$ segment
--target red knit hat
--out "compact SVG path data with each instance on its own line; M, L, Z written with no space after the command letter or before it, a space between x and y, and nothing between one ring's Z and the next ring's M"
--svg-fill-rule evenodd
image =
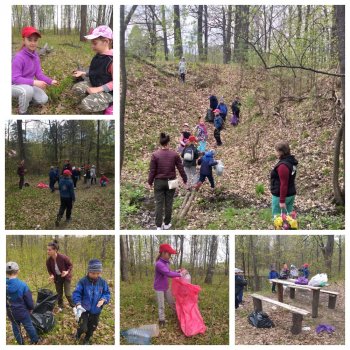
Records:
M40 33L36 28L29 26L28 27L24 27L22 30L22 38L28 37L27 38L34 34L37 34L41 39L41 35Z
M72 172L68 169L67 169L63 171L63 175L72 176Z
M176 250L175 250L168 244L161 244L159 247L159 253L166 252L168 252L170 254L177 254Z
M307 267L309 267L309 264L306 263L302 266L306 268Z

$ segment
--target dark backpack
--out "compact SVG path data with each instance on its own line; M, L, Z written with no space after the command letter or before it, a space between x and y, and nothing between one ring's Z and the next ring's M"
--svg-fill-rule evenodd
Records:
M248 320L251 325L257 328L270 328L275 327L275 326L273 322L265 312L261 311L262 312L253 312L248 316Z
M213 122L214 120L214 114L212 110L213 109L208 109L207 112L205 119L206 122Z
M184 153L184 158L183 156L184 161L188 162L192 162L194 159L194 151L192 147L186 147Z

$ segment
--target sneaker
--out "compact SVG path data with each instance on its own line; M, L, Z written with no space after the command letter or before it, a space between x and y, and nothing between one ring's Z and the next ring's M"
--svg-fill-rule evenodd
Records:
M169 230L171 228L172 224L170 222L169 224L165 225L167 224L163 224L163 230Z

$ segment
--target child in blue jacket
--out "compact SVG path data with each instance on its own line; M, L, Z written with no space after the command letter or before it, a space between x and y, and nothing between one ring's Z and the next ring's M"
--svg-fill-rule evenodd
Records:
M278 273L273 265L271 265L269 275L268 277L270 281L272 279L277 279L279 278L279 274ZM276 283L274 282L272 282L272 293L276 293Z
M24 345L24 340L21 333L21 326L22 324L31 341L31 344L37 344L39 340L37 332L32 322L30 315L34 308L34 305L31 292L26 283L18 279L19 267L16 262L8 262L6 265L6 304L7 314L11 322L14 335L16 340L19 345Z
M87 276L83 277L78 283L73 293L72 298L77 310L77 313L81 313L79 320L76 336L76 340L79 341L82 334L85 332L84 345L90 344L90 339L92 336L98 325L100 314L104 305L109 303L110 299L110 291L107 282L101 278L102 270L102 263L97 259L89 260Z
M214 160L214 151L209 151L205 152L204 156L198 160L198 165L200 165L200 174L199 181L196 186L197 191L204 182L207 177L209 182L210 182L211 188L215 189L215 185L212 171L212 167L218 164L218 162Z
M214 118L214 126L215 128L214 133L214 137L216 141L218 147L222 145L221 137L220 133L223 128L224 121L220 114L221 113L220 109L215 109L214 112L215 117Z

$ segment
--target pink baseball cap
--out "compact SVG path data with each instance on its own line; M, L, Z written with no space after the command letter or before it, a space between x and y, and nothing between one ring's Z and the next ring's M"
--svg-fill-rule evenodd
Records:
M101 25L103 26L98 26L98 27L94 29L90 35L84 36L86 39L91 40L101 37L107 38L112 40L113 38L113 34L112 29L105 25Z

